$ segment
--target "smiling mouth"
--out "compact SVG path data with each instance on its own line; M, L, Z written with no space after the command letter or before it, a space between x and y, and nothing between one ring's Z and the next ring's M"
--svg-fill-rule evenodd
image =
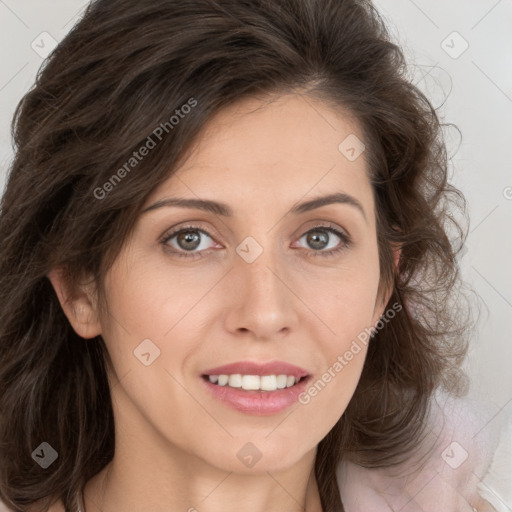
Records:
M295 386L310 377L306 376L298 378L294 376L284 374L260 376L259 375L225 374L220 375L202 375L202 378L206 381L219 387L223 387L237 389L250 392L270 392L284 390Z

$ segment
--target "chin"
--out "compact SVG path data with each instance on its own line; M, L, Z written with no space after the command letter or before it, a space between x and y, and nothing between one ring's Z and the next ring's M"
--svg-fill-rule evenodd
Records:
M232 439L228 447L225 443L218 457L213 456L213 460L209 462L225 471L251 475L282 472L291 468L299 462L308 452L305 448L305 440L294 440L289 437L276 436L272 439L273 434L269 435L269 431L265 431L259 436L248 435L241 438ZM312 449L316 451L316 444Z

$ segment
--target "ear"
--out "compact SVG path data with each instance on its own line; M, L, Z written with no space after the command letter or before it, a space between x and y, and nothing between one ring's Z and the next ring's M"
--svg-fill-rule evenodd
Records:
M387 305L391 297L393 290L393 286L391 286L384 293L381 301L377 300L374 312L373 325L375 325L384 313ZM399 264L401 252L401 248L397 245L393 245L394 263L394 273L397 274L399 269Z
M97 299L95 286L92 282L80 284L77 289L71 290L63 267L54 267L47 275L55 291L62 308L71 325L77 334L86 339L93 338L101 334L101 325L97 311Z
M394 256L394 270L397 274L399 267L399 263L401 252L401 248L397 246L393 248Z

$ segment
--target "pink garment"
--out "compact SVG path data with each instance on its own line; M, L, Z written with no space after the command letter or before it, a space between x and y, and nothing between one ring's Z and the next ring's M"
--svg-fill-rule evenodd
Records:
M439 393L428 423L428 434L415 453L405 462L394 468L367 469L344 460L338 468L337 477L341 497L347 512L512 512L512 456L503 448L512 446L511 416L505 410L495 413L488 407L468 399L450 399ZM420 461L421 455L426 453L433 448L426 460Z

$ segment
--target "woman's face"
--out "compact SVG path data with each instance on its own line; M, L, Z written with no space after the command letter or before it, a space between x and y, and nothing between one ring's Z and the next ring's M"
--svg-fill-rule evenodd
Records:
M378 300L379 267L373 198L363 153L357 158L362 133L357 125L322 102L298 95L287 95L251 113L262 102L246 100L221 112L211 123L186 163L149 197L132 235L106 278L105 287L110 315L101 319L101 330L110 354L117 383L112 389L117 433L143 444L146 451L172 448L229 472L273 471L290 467L314 449L342 415L358 383L366 354L365 334L378 320L386 305ZM175 199L222 204L214 210L164 204ZM339 193L343 202L304 206L314 199ZM307 377L288 388L292 380L278 375L301 377L297 366ZM212 384L208 375L229 375L218 380ZM235 367L214 370L227 364ZM267 390L245 389L261 386Z

